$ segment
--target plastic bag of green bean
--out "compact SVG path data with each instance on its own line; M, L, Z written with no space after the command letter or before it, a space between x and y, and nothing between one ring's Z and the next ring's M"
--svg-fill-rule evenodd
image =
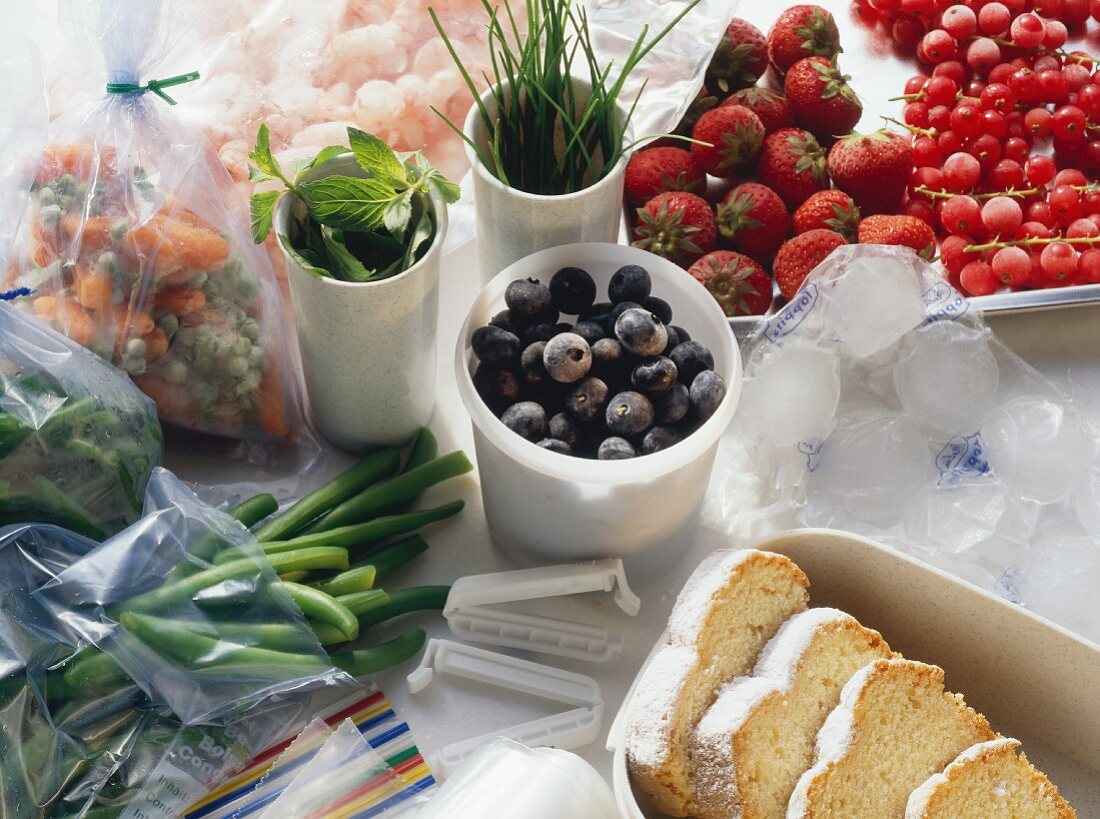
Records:
M300 727L313 715L315 701L355 682L332 666L305 619L246 530L232 518L205 505L168 472L157 469L149 482L143 519L101 545L55 526L8 527L0 531L0 816L4 819L79 817L172 817L257 753ZM235 558L215 564L217 555L229 549Z

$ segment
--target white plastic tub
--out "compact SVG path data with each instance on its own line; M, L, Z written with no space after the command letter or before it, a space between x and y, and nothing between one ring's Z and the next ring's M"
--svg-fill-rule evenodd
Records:
M882 634L893 649L910 658L944 667L948 690L963 694L968 704L987 716L995 732L1020 739L1029 760L1049 776L1083 819L1100 816L1100 647L1022 608L869 539L838 531L810 528L773 537L756 544L756 548L786 554L801 567L810 580L811 607L839 607ZM633 684L611 729L607 747L614 752L613 781L616 800L623 819L656 819L665 815L651 808L642 793L633 789L627 769L622 733L633 690Z
M708 291L677 266L645 251L627 246L601 243L582 243L541 250L509 266L489 283L472 306L458 340L455 363L459 393L472 420L476 456L489 531L495 543L516 562L527 565L607 558L623 558L630 578L651 575L683 553L695 530L720 436L732 418L742 387L742 361L724 314ZM712 350L716 371L726 379L728 394L714 415L694 433L665 451L624 461L596 461L545 451L507 429L483 402L473 386L472 375L476 362L468 344L473 331L504 308L504 291L510 281L531 276L546 281L563 266L578 266L590 272L598 285L597 301L604 300L610 275L625 264L642 264L653 277L653 295L666 300L673 308L674 322Z

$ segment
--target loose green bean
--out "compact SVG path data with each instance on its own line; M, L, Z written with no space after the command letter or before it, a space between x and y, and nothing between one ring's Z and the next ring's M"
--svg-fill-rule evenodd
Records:
M426 634L423 629L415 628L388 642L372 647L341 653L332 654L330 658L334 665L355 677L359 677L384 670L407 660L420 651L426 640Z
M129 679L125 672L110 655L93 648L74 660L63 674L64 686L71 691L78 691L85 695L97 693L116 687L118 683Z
M448 479L467 473L474 468L463 451L457 451L416 467L396 477L367 489L342 503L303 530L303 534L319 533L370 520L383 513L394 510L414 500L430 487Z
M421 586L391 592L389 601L365 613L358 619L361 630L397 616L421 610L443 610L450 590L450 586Z
M401 472L407 472L436 458L438 450L438 441L428 427L422 427L415 438L408 457Z
M247 528L256 524L278 511L278 502L271 494L263 493L247 499L228 510L228 514Z
M372 565L355 568L351 568L347 571L336 575L329 579L318 582L314 585L322 591L333 596L337 596L372 590L376 575L376 568Z
M443 520L461 512L465 502L458 500L438 507L378 518L367 523L342 527L319 533L298 536L287 541L264 543L260 546L269 554L278 554L286 550L324 546L339 546L352 547L415 531L431 523Z
M335 599L343 605L357 617L387 602L390 598L388 593L380 589L373 589L339 596Z
M320 515L335 507L373 483L397 472L400 467L400 451L395 448L387 448L371 454L318 489L301 498L284 512L277 515L255 532L256 538L260 543L285 539L299 530Z
M351 570L367 565L373 566L376 570L375 583L379 582L427 550L430 545L419 535L412 535L387 545L361 562L352 565Z
M259 577L260 568L256 561L250 558L243 558L225 563L164 585L158 588L137 596L122 604L120 608L131 611L147 611L167 608L190 599L200 591L227 581L249 576ZM269 556L270 563L276 572L318 569L331 569L342 571L348 569L348 555L346 549L334 547L319 547L300 550Z
M355 640L359 633L359 624L355 615L342 604L338 602L330 595L313 588L293 583L283 582L283 586L306 616L317 621L327 623L339 630L346 640Z

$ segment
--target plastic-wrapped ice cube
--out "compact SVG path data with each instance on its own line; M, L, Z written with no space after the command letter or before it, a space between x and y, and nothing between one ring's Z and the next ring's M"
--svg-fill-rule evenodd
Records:
M1050 535L1035 543L1022 554L1003 579L1007 594L1031 610L1095 642L1100 642L1100 608L1096 604L1096 579L1100 574L1100 546L1094 538L1082 536L1070 537Z
M932 451L919 423L914 418L877 412L868 412L839 424L837 429L823 444L812 469L806 476L807 522L832 514L831 509L840 508L850 517L884 527L898 523L905 515L912 497L934 482L935 472Z
M1079 412L1065 403L1038 396L1021 396L1010 401L992 413L982 428L981 435L989 462L995 472L1005 483L1011 495L1046 503L1061 501L1087 481L1097 449L1096 433Z
M835 413L840 396L837 353L833 350L790 341L781 346L772 347L754 363L753 372L745 379L737 421L752 429L752 435L759 435L783 447L826 437L833 430Z
M923 423L935 430L952 435L972 433L979 429L996 404L999 382L999 367L989 343L989 333L985 329L950 321L938 321L909 332L900 343L900 356L893 369L894 384L903 410L921 419Z
M826 323L838 336L845 349L860 358L867 357L891 345L925 319L922 281L911 260L898 253L883 253L849 258L834 253L823 265L835 264L840 266L828 287L823 284L822 300Z

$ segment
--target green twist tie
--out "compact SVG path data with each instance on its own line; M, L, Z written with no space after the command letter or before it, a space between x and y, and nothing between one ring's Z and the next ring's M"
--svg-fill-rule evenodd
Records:
M172 106L177 102L167 94L163 89L195 81L200 78L199 72L195 71L163 79L149 81L146 85L142 86L129 83L108 83L106 87L107 93L126 94L137 94L151 91Z

